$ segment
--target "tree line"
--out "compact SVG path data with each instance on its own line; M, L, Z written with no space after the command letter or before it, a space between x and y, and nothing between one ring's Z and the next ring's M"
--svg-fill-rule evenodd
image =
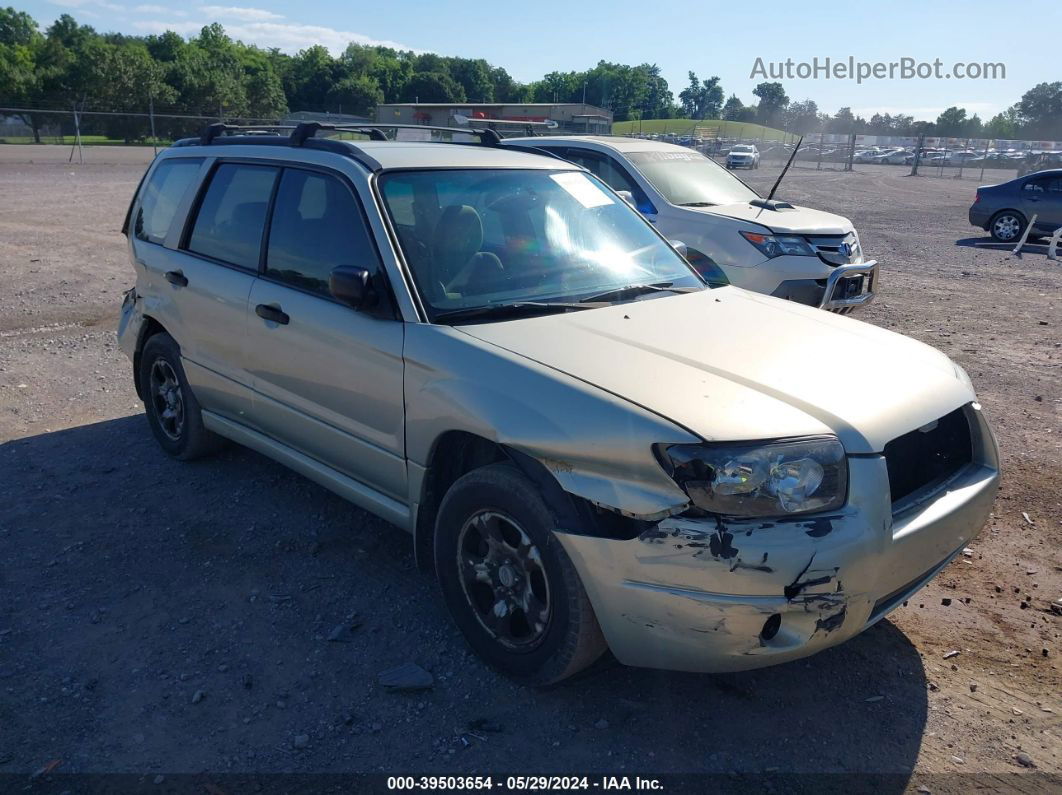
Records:
M722 119L755 122L797 133L830 132L899 135L929 134L1006 138L1062 138L1062 82L1043 83L1028 91L1015 106L985 122L961 108L949 108L934 122L917 122L909 115L874 114L868 121L844 107L832 116L821 112L813 100L791 101L780 82L763 82L754 88L755 104L746 105L733 93L726 99L719 77L701 78L691 70L677 98L656 64L629 65L604 61L585 71L552 72L529 84L514 80L505 69L481 59L451 57L351 43L337 58L319 44L292 55L234 41L219 23L208 25L190 39L171 31L146 37L100 32L65 13L43 32L30 14L10 8L0 8L0 106L29 108L22 116L37 136L49 117L33 110L76 108L140 114L150 107L160 114L263 120L281 118L291 109L370 116L376 105L386 102L471 102L538 103L583 102L612 110L616 121L665 118ZM94 123L108 135L132 140L146 136L144 121L116 115ZM202 123L160 119L157 131L162 138L185 133Z

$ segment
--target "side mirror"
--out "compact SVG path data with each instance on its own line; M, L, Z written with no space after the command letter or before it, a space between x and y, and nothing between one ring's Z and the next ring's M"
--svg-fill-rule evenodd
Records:
M688 253L688 249L685 243L679 240L670 240L669 242L672 247L684 258L686 258Z
M624 190L620 190L615 192L630 205L635 208L635 203L633 195L631 191Z
M338 300L349 305L355 309L359 309L369 304L373 295L370 272L364 268L352 266L340 266L333 269L330 274L329 285L331 295Z

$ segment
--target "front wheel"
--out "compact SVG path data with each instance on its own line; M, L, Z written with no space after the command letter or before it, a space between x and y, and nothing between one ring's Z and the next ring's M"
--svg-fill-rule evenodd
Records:
M989 230L994 239L1003 243L1013 242L1019 238L1024 229L1025 223L1024 217L1015 211L1007 210L996 215L991 222Z
M532 482L510 464L495 464L472 471L459 478L445 495L437 518L434 545L435 565L444 599L454 620L472 648L492 666L524 684L548 685L569 677L593 663L607 646L580 578L553 530L558 526L556 517Z

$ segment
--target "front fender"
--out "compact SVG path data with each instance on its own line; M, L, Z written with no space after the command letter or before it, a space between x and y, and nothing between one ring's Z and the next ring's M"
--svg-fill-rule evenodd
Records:
M682 511L688 504L688 497L661 468L652 451L654 443L696 443L700 438L661 417L594 386L446 326L411 324L406 335L406 378L405 382L407 454L414 470L423 470L428 464L435 441L448 431L466 431L531 456L548 469L566 492L629 517L651 521Z

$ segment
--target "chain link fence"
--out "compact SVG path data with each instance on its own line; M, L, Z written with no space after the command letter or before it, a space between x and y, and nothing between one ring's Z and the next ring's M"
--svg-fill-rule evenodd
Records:
M270 126L284 123L278 118L253 118L229 116L222 112L215 116L169 113L156 113L150 108L143 112L122 112L95 110L63 110L17 107L0 107L0 144L54 144L70 146L72 151L71 159L84 160L85 147L122 145L164 147L176 140L197 135L205 126L221 121L229 124Z
M1003 181L1031 171L1062 166L1062 141L1009 141L967 138L876 136L859 133L812 133L804 136L773 130L754 124L704 122L692 127L687 119L677 131L647 134L631 133L632 137L647 138L691 147L724 164L728 153L735 145L756 145L761 165L782 167L800 143L792 168L856 172L866 166L887 166L903 173L962 179ZM178 139L198 135L205 126L216 122L253 126L293 125L308 120L346 124L373 124L362 117L325 113L299 112L281 119L228 116L221 107L217 115L196 115L171 112L159 113L152 107L141 112L23 107L0 107L0 144L54 144L70 146L69 161L85 162L87 147L121 145L164 147ZM502 135L525 133L504 129Z
M803 136L785 131L780 139L771 136L761 128L754 134L744 135L739 127L737 135L730 137L714 134L711 127L680 133L658 133L632 136L689 146L722 163L731 149L739 144L757 146L760 164L780 167L790 159L799 141L800 147L793 162L793 168L838 171L857 171L866 166L890 166L903 173L960 179L1004 181L1037 170L1062 167L1062 141L1011 140L920 136L874 136L852 131L848 133L811 133Z

